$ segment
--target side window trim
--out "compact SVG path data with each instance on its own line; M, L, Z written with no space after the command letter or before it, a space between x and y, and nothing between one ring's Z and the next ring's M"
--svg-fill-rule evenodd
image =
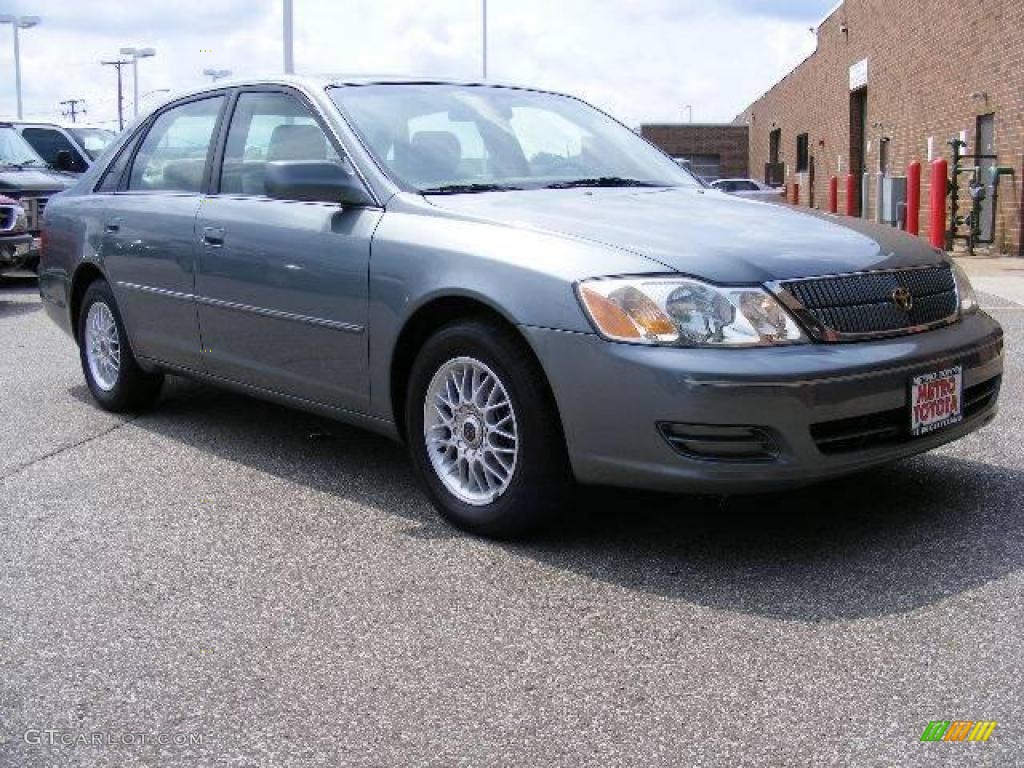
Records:
M132 139L131 156L122 170L122 176L117 189L117 193L145 194L143 195L160 194L202 196L208 187L212 164L224 119L226 106L231 100L233 89L222 89L202 92L163 106L147 118L139 128L139 133ZM175 108L191 103L205 100L217 97L223 99L211 137L211 145L208 149L204 169L203 182L198 193L179 190L129 190L128 185L139 151L155 122L164 114Z

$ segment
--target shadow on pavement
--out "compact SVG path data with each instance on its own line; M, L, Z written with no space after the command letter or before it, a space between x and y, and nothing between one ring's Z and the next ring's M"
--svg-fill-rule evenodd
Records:
M32 313L43 308L38 298L38 285L34 274L26 273L22 275L0 274L0 319ZM24 301L25 297L34 298L34 301ZM7 300L14 297L15 301Z
M541 540L522 544L495 544L510 553L631 589L726 610L810 622L880 616L912 610L980 586L1024 567L1024 517L1020 516L1024 471L936 454L932 454L858 476L784 494L725 499L658 495L613 489L585 489L567 522ZM404 449L381 437L306 414L172 378L159 409L132 422L136 426L182 442L197 449L344 499L399 515L414 523L408 534L426 538L463 536L439 520L418 487ZM76 398L89 400L89 393L83 385L70 391Z
M38 302L33 302L17 301L13 302L0 299L0 318L11 317L29 314L42 310L42 305Z

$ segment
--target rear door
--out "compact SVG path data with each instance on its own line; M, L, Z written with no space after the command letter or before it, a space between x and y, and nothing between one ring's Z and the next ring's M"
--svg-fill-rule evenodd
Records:
M195 220L203 188L209 175L220 116L226 101L224 93L199 97L167 107L151 119L120 180L117 192L104 198L101 247L103 261L137 355L198 370L202 368L194 292L196 245Z
M368 275L371 237L383 211L375 208L343 207L335 201L307 202L272 199L265 194L264 177L266 162L313 160L348 164L343 150L310 105L296 90L246 89L238 93L224 142L222 170L200 208L197 225L199 248L196 290L204 359L208 372L251 385L346 409L366 411L369 397L367 358Z

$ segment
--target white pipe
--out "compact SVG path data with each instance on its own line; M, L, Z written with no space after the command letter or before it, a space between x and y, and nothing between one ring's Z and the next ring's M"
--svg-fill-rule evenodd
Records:
M284 61L284 69L285 73L290 74L294 73L293 42L293 4L292 0L283 0L283 39Z
M15 70L17 111L17 116L19 120L23 118L22 89L21 82L20 54L19 35L19 19L15 18L12 22Z

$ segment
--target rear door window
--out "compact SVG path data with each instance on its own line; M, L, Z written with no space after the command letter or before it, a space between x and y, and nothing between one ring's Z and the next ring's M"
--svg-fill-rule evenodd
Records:
M135 191L170 191L201 193L207 166L212 150L218 118L224 101L223 95L182 104L161 113L152 124L135 157L129 178L128 189Z

